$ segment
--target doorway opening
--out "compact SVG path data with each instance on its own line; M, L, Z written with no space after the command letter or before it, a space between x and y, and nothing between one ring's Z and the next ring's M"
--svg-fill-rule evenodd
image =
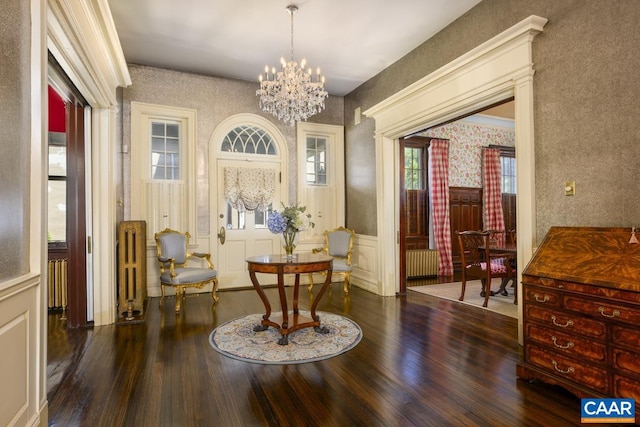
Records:
M502 161L501 165L503 181L502 192L502 203L505 226L505 233L516 230L515 103L512 97L489 107L415 133L400 140L399 215L400 220L399 233L400 247L399 262L401 280L399 292L404 294L407 286L454 282L460 280L460 256L455 231L483 229L483 187L481 167L481 149L485 147L500 148ZM421 143L426 146L432 138L449 140L449 206L452 258L454 266L454 276L438 276L437 269L435 247L432 237L428 171L423 172L426 189L417 191L411 188L417 183L410 177L420 175L416 170L428 167L427 155L416 157L416 148ZM416 241L416 232L420 237Z
M87 127L85 118L87 103L63 72L55 60L50 56L49 61L48 114L49 118L47 212L48 277L47 283L48 310L54 313L58 312L68 328L88 326L91 319L88 310L88 259L90 252L88 245L87 218L88 199L86 182L87 172L86 167L88 154L86 141Z

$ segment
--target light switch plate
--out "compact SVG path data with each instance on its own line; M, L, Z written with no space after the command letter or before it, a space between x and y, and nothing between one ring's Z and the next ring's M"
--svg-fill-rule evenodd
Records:
M565 186L564 188L566 197L567 196L574 196L575 194L575 182L573 181L569 181L571 182L565 182Z

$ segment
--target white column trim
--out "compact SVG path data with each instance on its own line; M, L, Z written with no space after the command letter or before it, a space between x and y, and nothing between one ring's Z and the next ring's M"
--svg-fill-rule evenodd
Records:
M116 88L131 85L131 80L108 4L107 0L48 0L46 33L47 37L47 47L92 109L92 172L89 184L93 192L92 240L94 247L94 275L88 279L94 290L94 326L115 322L116 263L115 259L116 243L116 185L114 177L114 157L117 151L115 128L116 116L113 109L117 106ZM46 218L46 207L42 206L43 212Z
M395 232L400 221L392 209L396 188L392 188L398 159L392 148L399 138L488 106L496 102L515 96L516 122L516 141L518 176L518 241L519 265L526 265L532 253L535 224L535 184L533 171L535 170L533 104L533 69L531 44L535 35L542 31L547 19L536 16L531 16L517 24L443 67L365 111L365 115L375 119L376 133L376 169L379 259L381 287L381 295L393 295L399 279L397 263L389 261L397 259L397 246L395 242Z

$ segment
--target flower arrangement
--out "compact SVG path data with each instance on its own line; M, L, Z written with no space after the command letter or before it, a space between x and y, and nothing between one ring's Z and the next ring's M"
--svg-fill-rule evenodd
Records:
M306 213L306 206L298 206L298 204L286 207L283 203L281 211L274 211L270 213L267 224L270 231L275 234L282 233L286 254L291 255L295 246L295 237L298 232L307 230L310 227L314 228L315 224L311 220L311 214Z

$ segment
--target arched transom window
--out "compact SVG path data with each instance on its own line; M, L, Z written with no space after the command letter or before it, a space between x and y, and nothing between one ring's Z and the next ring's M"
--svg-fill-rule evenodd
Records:
M235 128L226 135L221 145L221 151L226 152L271 155L277 155L277 147L271 136L262 129L254 126L241 125Z

